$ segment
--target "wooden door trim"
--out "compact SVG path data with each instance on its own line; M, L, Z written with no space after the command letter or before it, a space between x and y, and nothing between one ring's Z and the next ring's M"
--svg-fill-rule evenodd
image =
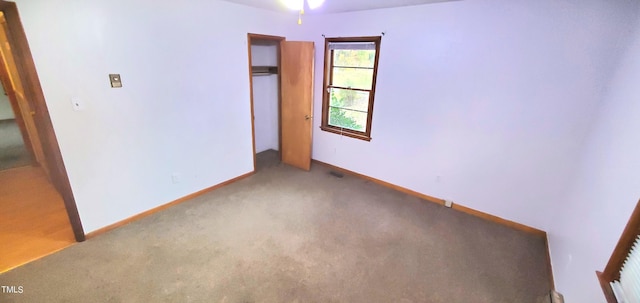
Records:
M251 45L254 40L265 40L277 42L277 57L278 79L278 123L279 153L281 159L282 143L282 130L280 113L281 111L281 101L282 97L280 88L281 84L281 75L280 70L281 66L280 49L280 42L285 41L286 37L249 33L247 35L248 61L248 66L250 90L250 103L251 121L252 137L253 159L253 171L256 172L256 156L255 133L254 109L253 86L252 63L252 56Z
M85 241L85 236L67 173L55 134L32 56L24 29L21 22L16 3L3 0L0 0L0 9L4 14L7 26L7 36L11 49L24 89L25 97L33 102L35 115L33 116L45 156L45 164L49 170L52 183L61 195L77 242Z
M4 60L0 58L0 81L4 91L8 99L14 114L14 118L16 123L17 124L21 134L25 148L29 156L31 166L32 165L37 165L35 154L33 147L31 138L27 130L25 122L23 117L23 113L18 103L13 86L9 78L9 71L7 66Z

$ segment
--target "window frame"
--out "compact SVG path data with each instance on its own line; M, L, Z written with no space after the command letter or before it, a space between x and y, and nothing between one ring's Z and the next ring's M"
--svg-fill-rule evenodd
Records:
M351 37L325 38L325 51L324 56L325 62L323 78L323 94L321 130L346 136L367 141L371 141L371 132L373 112L374 103L380 50L381 36L368 36L366 37ZM338 43L342 42L346 43L353 42L370 42L375 43L375 56L373 70L372 88L369 90L346 88L347 89L357 91L365 91L369 92L368 108L367 113L367 122L365 127L365 131L358 131L337 126L329 125L329 119L330 97L329 89L333 79L334 58L333 53L335 51L329 49L329 43Z
M613 303L617 302L614 292L609 283L620 278L620 271L625 261L635 242L636 237L640 234L640 201L638 201L617 243L605 268L602 272L596 270L596 273L605 297L607 301L605 302Z

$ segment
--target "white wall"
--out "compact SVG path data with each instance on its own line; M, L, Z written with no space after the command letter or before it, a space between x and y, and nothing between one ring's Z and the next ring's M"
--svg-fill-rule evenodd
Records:
M565 294L566 302L603 302L594 271L603 268L639 195L639 144L636 136L640 112L637 84L640 73L640 35L621 63L620 58L638 21L638 3L634 1L486 1L452 2L398 9L309 17L305 24L312 28L309 37L322 46L322 37L376 35L384 30L372 134L373 140L369 143L315 130L313 158L442 198L451 198L470 207L548 231L557 289ZM317 68L315 115L320 116L322 70ZM319 67L324 61L320 51L316 57Z
M604 1L581 1L480 0L476 1L459 1L401 8L328 15L308 15L303 25L309 30L308 38L317 42L316 71L315 117L321 117L322 87L323 37L380 35L383 30L386 34L382 39L371 143L318 130L321 120L316 118L314 128L313 158L440 198L448 198L475 209L542 229L548 226L551 212L560 200L572 173L596 105L602 94L605 80L609 78L615 58L609 57L621 23L608 17L611 10Z
M277 45L263 45L254 43L251 47L252 55L252 66L277 66L278 62L277 51Z
M57 0L18 0L18 6L39 75L85 231L89 232L202 189L252 171L252 157L247 42L247 32L286 36L288 29L296 27L294 17L220 1L196 0L181 2L162 0ZM112 89L108 83L108 73L121 73L124 88ZM72 97L79 97L86 106L85 111L73 112L70 101ZM181 175L181 182L173 185L171 176L175 171Z
M257 153L270 149L279 150L278 109L279 84L277 75L271 75L253 76L253 90L255 139L256 149ZM251 45L253 66L277 66L277 47L274 45Z
M0 120L13 119L14 119L15 116L12 108L7 95L5 95L4 90L1 85L0 87Z
M623 54L616 56L622 59L614 76L608 87L608 92L599 108L591 136L582 153L581 165L574 183L565 199L556 206L557 215L549 229L550 243L556 286L565 296L566 302L605 302L595 274L595 270L603 270L640 196L640 101L640 86L637 82L640 78L640 30L639 19L640 3L618 2L620 11L617 17L627 22L627 28L621 32L629 35L630 45ZM626 47L627 43L619 42L618 47Z

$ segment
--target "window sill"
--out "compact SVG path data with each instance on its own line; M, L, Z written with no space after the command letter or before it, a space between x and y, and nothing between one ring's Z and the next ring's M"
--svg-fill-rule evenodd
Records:
M321 126L320 129L324 131L342 135L345 136L366 141L371 141L371 137L365 134L335 127L333 127Z

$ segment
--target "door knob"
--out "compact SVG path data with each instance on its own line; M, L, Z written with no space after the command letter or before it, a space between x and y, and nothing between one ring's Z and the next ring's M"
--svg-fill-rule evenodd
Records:
M309 115L305 115L305 120L308 120L312 118L313 117Z

